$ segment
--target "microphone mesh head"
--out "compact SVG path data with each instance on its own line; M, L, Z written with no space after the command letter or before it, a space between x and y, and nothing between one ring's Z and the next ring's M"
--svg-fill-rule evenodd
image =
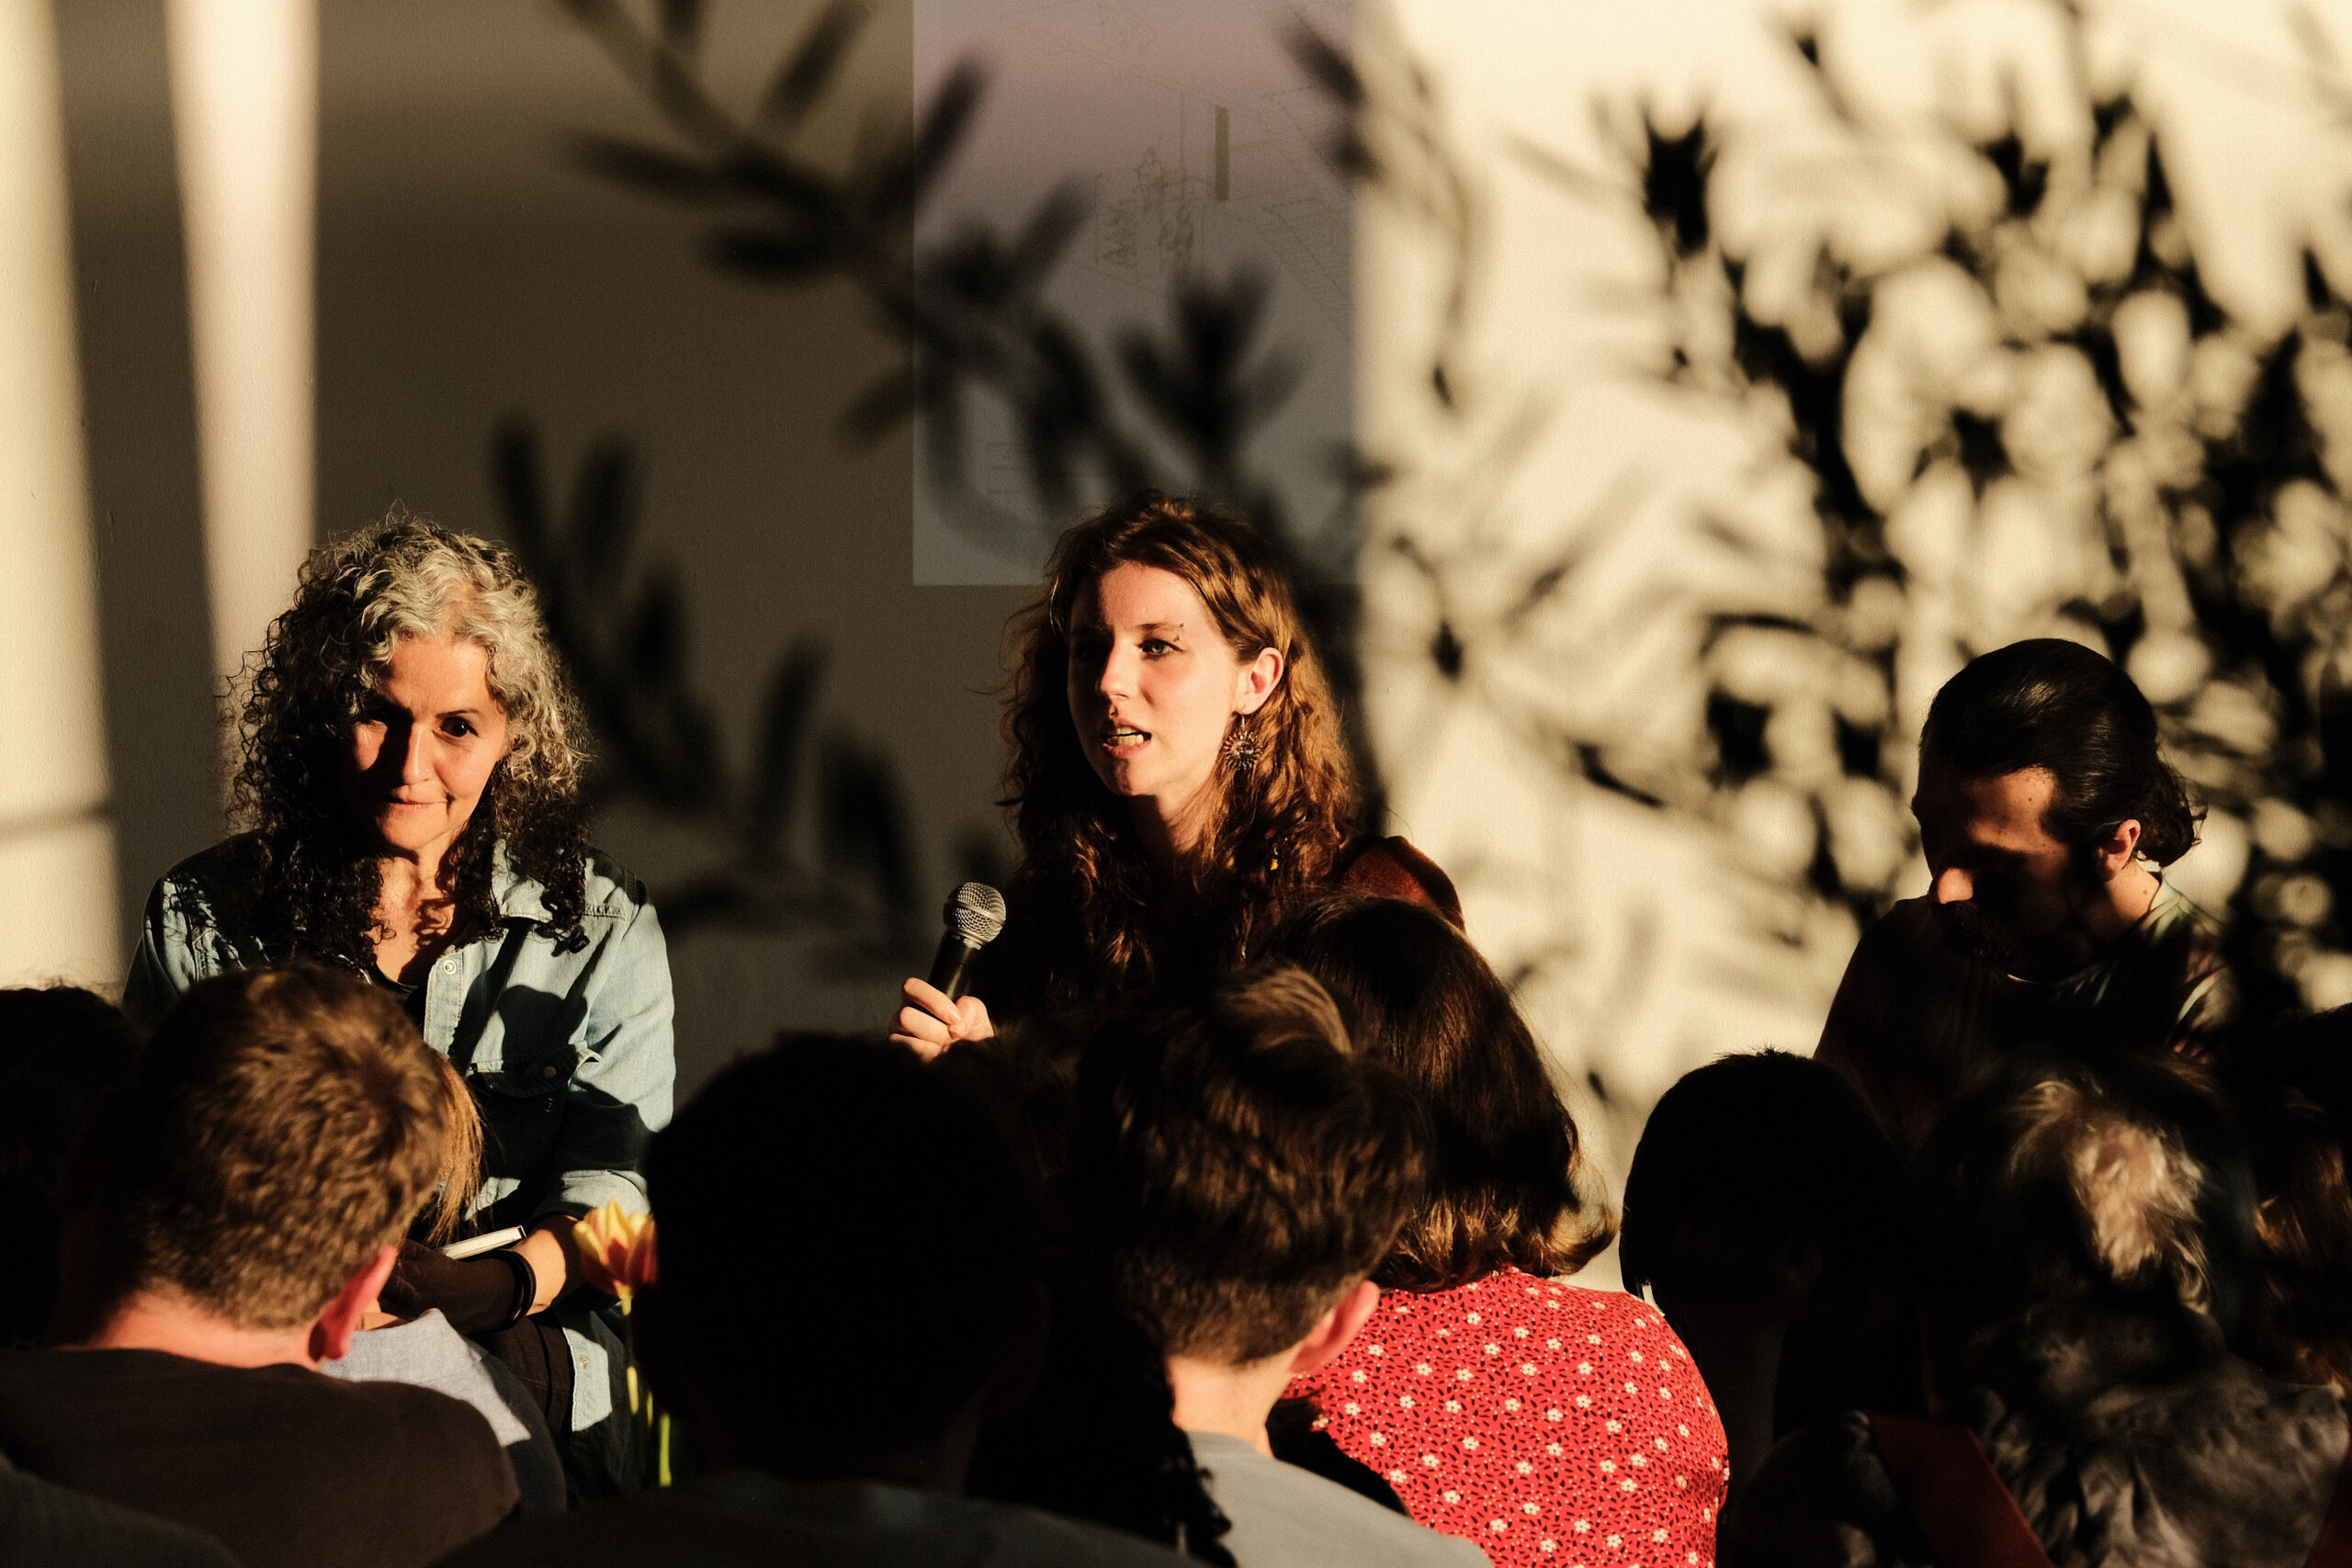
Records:
M946 924L973 946L983 946L1000 935L1008 915L1002 895L996 888L974 881L962 884L952 895L943 914Z

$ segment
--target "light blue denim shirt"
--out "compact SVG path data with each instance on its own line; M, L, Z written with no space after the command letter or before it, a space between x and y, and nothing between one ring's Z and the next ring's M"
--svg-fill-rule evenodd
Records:
M588 857L582 945L566 952L542 925L548 915L539 885L514 871L501 853L492 886L503 917L495 931L436 958L425 981L424 1036L459 1067L482 1110L485 1122L485 1182L477 1204L487 1229L566 1211L578 1215L616 1199L631 1213L649 1207L639 1166L650 1138L672 1115L674 1066L671 977L660 922L639 883L599 852ZM125 987L124 1010L149 1028L179 995L202 977L273 960L251 937L226 931L184 894L209 871L214 886L242 842L232 839L175 867L152 892Z

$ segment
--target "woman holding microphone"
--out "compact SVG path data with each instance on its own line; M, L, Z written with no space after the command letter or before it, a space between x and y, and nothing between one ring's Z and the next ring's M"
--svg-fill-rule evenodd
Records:
M1056 547L1043 599L1013 624L1016 665L1006 716L1009 795L1023 856L1008 888L1004 933L983 954L972 993L955 1000L920 978L905 982L895 1037L930 1055L1032 1012L1094 1003L1149 987L1181 986L1249 961L1291 907L1335 886L1426 903L1460 925L1460 905L1445 874L1402 840L1359 836L1354 826L1361 798L1330 689L1300 622L1291 586L1270 547L1245 519L1199 502L1146 491L1070 528Z

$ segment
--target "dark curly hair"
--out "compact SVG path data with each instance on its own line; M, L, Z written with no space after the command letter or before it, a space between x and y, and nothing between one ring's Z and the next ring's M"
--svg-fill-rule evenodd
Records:
M492 862L498 854L541 887L549 931L577 941L585 896L584 721L544 628L536 593L509 548L395 508L383 521L314 550L302 568L293 603L275 622L243 678L239 763L232 786L232 820L245 835L188 894L210 919L277 960L299 956L367 971L373 966L381 880L378 844L352 817L340 790L341 754L363 699L384 679L399 637L439 635L479 643L488 653L488 682L508 722L512 743L445 861L445 882L454 897L452 941L464 943L496 927Z
M1010 750L1005 805L1012 808L1023 858L1009 887L1014 972L989 1001L1007 1017L1037 1006L1064 1007L1234 967L1257 950L1284 910L1327 884L1354 829L1359 793L1334 697L1299 618L1291 586L1273 551L1246 519L1199 501L1144 491L1069 528L1054 550L1045 597L1013 624L1014 671L1004 726ZM1085 586L1125 563L1172 571L1198 592L1227 643L1245 662L1268 647L1283 655L1284 675L1248 724L1256 747L1245 761L1226 753L1222 798L1203 839L1189 886L1170 890L1142 848L1125 804L1104 786L1087 761L1067 700L1072 608Z

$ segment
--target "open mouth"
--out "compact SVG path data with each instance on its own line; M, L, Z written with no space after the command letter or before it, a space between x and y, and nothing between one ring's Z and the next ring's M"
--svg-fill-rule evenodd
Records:
M1115 753L1138 747L1149 740L1149 733L1130 727L1114 726L1104 734L1101 743L1106 749Z

